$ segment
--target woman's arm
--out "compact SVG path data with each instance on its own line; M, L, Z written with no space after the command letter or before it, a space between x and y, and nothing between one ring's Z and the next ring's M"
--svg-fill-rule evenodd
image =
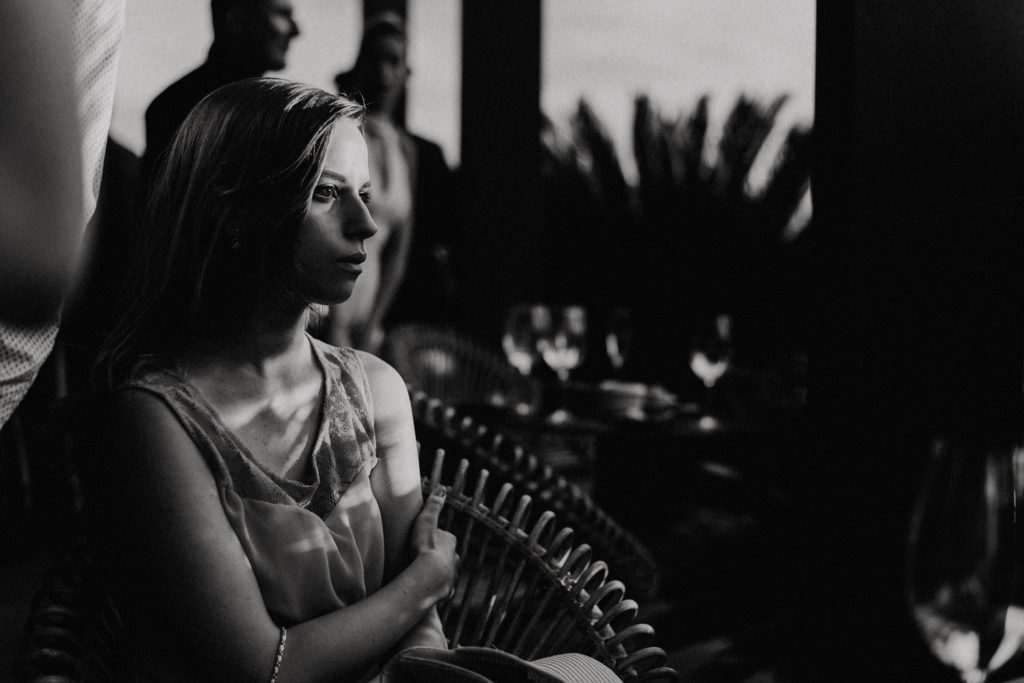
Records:
M280 631L268 614L250 564L224 512L214 481L201 454L165 404L145 391L119 393L112 408L115 428L109 442L112 454L126 479L118 494L126 494L124 514L119 517L142 565L138 567L162 608L205 675L233 680L267 681L273 667ZM393 646L449 591L454 571L453 547L420 554L377 593L345 608L290 627L278 682L335 680L361 674ZM421 520L439 512L443 501L432 496ZM430 520L418 525L430 527Z
M419 459L408 392L403 379L389 364L370 354L359 352L369 378L373 403L378 462L370 476L371 486L381 511L384 528L385 552L385 581L400 574L423 549L420 545L433 542L433 538L417 539L409 534L423 505ZM401 649L418 645L446 648L446 641L436 611L433 607L399 645Z

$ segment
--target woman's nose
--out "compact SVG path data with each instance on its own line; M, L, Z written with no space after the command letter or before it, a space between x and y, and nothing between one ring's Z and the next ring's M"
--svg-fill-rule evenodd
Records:
M368 208L363 204L358 210L345 221L344 231L349 238L363 240L370 238L379 231Z

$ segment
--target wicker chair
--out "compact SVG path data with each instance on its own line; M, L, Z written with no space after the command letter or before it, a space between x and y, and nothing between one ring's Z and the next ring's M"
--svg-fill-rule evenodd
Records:
M15 680L26 683L81 683L97 681L127 683L143 680L135 673L122 641L125 626L104 585L102 574L86 541L80 537L44 575L42 584L33 597L20 648L13 665Z
M499 352L453 328L417 323L407 323L388 331L381 356L398 370L403 377L419 389L452 405L500 403L518 399L528 401L533 390L529 382L514 369Z
M661 572L653 556L640 540L599 507L585 491L556 473L539 458L528 452L511 437L480 424L457 409L416 389L410 383L409 387L420 450L421 471L428 471L435 451L441 449L458 458L466 458L471 464L471 477L486 469L492 481L513 484L517 493L531 496L538 514L547 511L553 512L559 520L575 529L579 539L592 547L629 586L633 595L642 600L653 598L658 592ZM452 462L446 466L445 477L453 476L455 458L449 458Z
M439 525L457 535L461 566L453 597L439 609L450 646L466 645L494 647L530 660L563 652L579 652L593 657L613 669L624 682L678 681L678 674L666 665L665 651L649 643L655 632L649 625L634 622L639 607L635 601L624 598L625 588L621 581L610 580L607 563L592 558L592 549L586 543L575 545L573 529L557 526L555 514L547 509L529 524L530 495L515 496L513 484L504 482L492 498L487 497L488 470L479 470L471 494L466 493L470 463L464 458L458 462ZM444 451L437 451L424 485L425 493L443 481Z
M484 504L488 472L478 472L472 497L464 492L470 462L462 460L451 479L443 478L443 453L432 461L429 476L424 478L424 492L432 491L439 482L451 480L450 491L439 525L458 536L461 562L455 595L439 610L451 645L493 646L529 659L562 652L583 652L609 666L625 681L641 683L679 680L675 671L665 666L665 651L650 644L653 628L634 622L638 603L624 598L624 584L608 579L608 564L592 560L589 545L573 546L573 531L556 527L554 512L545 511L527 528L531 499L527 496L514 497L512 484L503 485L489 505ZM102 575L85 540L77 542L49 572L34 597L21 648L12 669L18 682L63 683L140 680L123 645L125 626L104 587Z

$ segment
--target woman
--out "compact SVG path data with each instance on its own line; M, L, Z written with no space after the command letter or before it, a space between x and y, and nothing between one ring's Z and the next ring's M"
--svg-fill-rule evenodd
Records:
M367 110L364 131L366 135L375 195L371 213L380 233L369 245L365 273L352 298L343 305L331 308L320 337L338 345L350 345L375 353L381 346L386 330L398 323L413 321L445 321L450 318L454 287L448 263L453 228L454 182L439 145L409 132L400 120L410 71L407 59L407 37L401 18L391 11L368 19L354 67L334 78L340 93L365 100Z
M371 23L363 37L355 67L351 74L354 87L339 90L342 94L365 98L367 108L365 126L371 172L376 197L370 211L379 230L378 239L367 248L366 274L353 296L344 306L331 306L321 337L337 345L349 345L372 352L379 350L384 337L383 324L395 295L404 282L413 238L412 214L414 189L407 142L392 122L392 115L402 97L409 71L405 61L404 34L392 23L395 33L379 34L381 23Z
M106 507L107 548L128 579L120 600L147 678L303 681L366 680L391 653L415 645L446 647L434 606L452 590L457 560L453 536L436 528L443 492L423 503L411 412L404 382L390 366L367 353L327 346L304 333L310 306L341 303L351 295L375 227L367 208L370 190L360 105L314 88L275 79L250 79L223 86L199 103L177 132L151 194L126 305L99 358L99 375L111 390L107 468L92 498L114 503Z

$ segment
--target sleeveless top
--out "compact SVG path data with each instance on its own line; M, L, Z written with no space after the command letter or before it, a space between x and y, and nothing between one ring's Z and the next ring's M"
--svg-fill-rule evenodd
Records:
M370 388L364 367L353 349L335 348L310 337L314 355L324 374L320 419L310 460L308 483L282 478L260 464L222 421L197 388L173 368L150 370L127 386L153 393L167 404L201 452L214 477L224 511L241 544L256 576L268 613L279 626L289 626L357 602L380 588L383 578L384 541L380 511L370 486L369 475L377 461Z

